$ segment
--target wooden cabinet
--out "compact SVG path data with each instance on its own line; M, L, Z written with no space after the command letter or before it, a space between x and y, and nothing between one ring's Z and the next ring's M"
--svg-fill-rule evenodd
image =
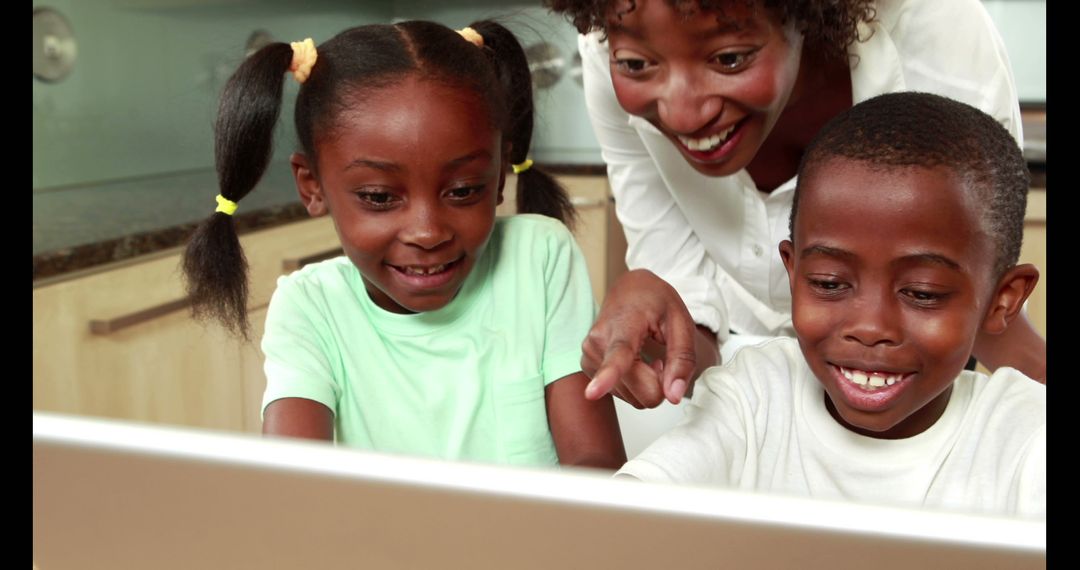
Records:
M1046 300L1047 270L1046 199L1046 188L1037 188L1029 192L1027 209L1024 226L1024 239L1020 256L1020 263L1032 263L1040 270L1040 281L1028 299L1027 308L1029 318L1037 331L1045 337L1046 333L1046 317L1047 313Z
M218 429L258 431L258 406L252 419L250 403L261 397L261 358L258 347L266 307L278 277L289 263L340 248L330 218L319 218L246 234L241 238L248 260L251 281L249 307L253 333L250 344L231 336L216 324L203 325L192 320L184 300L179 249L60 281L35 285L33 296L33 408L41 410ZM258 379L251 363L259 359Z

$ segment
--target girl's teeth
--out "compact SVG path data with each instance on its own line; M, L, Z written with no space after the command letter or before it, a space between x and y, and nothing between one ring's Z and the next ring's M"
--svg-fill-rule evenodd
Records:
M446 268L445 264L425 268L421 267L407 266L403 268L405 273L413 275L429 275L442 272Z

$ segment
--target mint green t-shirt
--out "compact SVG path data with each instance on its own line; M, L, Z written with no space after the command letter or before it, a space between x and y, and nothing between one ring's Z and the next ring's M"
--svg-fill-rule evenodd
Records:
M580 371L581 345L596 313L585 262L569 231L559 221L534 214L497 219L488 246L452 302L437 311L406 315L386 312L371 301L358 270L346 256L315 264L280 278L269 306L262 346L267 384L262 407L282 397L300 397L323 403L335 413L336 440L341 444L379 451L493 463L535 465L558 464L547 420L544 388L551 382Z

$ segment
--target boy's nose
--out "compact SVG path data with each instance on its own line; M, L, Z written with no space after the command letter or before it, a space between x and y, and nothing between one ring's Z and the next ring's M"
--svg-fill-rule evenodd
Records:
M856 342L868 347L881 345L888 346L894 346L899 344L901 340L899 322L900 316L897 311L894 303L888 303L888 293L869 294L865 293L859 296L858 302L851 307L846 321L841 332L844 339Z
M708 92L706 86L684 74L673 73L665 83L657 102L657 112L662 125L670 131L685 135L690 135L709 125L721 114L725 101L720 95Z

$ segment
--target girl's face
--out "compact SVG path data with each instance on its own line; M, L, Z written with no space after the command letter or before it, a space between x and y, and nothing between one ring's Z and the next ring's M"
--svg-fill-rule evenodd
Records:
M306 157L294 154L293 165L300 193L312 216L330 212L346 254L359 269L371 298L383 309L400 314L436 310L451 302L483 252L493 227L496 205L501 202L505 167L500 131L493 125L483 99L467 91L440 83L409 78L388 87L364 94L338 117L335 129L316 140L318 160L317 177L306 166Z
M710 12L681 13L660 0L638 0L634 9L620 18L610 16L607 29L611 60L611 76L617 99L628 113L645 118L672 141L692 167L708 176L728 176L748 166L784 110L799 74L802 38L791 26L782 26L763 9L732 2L721 15Z

